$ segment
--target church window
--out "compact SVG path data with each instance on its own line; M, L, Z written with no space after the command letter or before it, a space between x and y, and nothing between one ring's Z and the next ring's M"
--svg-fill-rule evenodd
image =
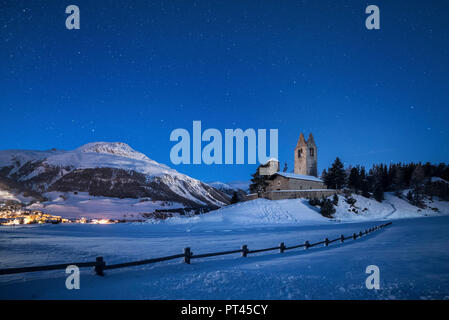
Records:
M300 158L301 157L302 149L298 149L298 158Z
M310 156L314 156L314 149L312 148L310 148Z

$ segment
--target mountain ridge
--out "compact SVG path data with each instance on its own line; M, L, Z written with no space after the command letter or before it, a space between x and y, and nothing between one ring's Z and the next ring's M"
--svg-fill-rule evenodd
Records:
M54 191L69 192L87 192L92 195L120 198L139 198L144 197L164 201L175 201L190 207L220 207L229 203L226 194L198 180L178 172L164 164L160 164L122 142L93 142L84 145L74 150L67 151L54 149L45 151L27 150L8 150L0 151L0 177L19 183L26 189L41 194Z

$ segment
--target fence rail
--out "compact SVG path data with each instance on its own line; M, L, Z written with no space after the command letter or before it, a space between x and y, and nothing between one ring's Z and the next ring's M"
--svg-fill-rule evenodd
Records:
M195 255L191 250L190 247L184 248L184 253L168 256L137 261L107 265L101 256L96 258L96 262L90 262L70 263L41 266L14 268L0 269L0 275L23 273L42 271L46 271L62 269L66 269L67 266L74 265L80 268L85 267L93 267L97 275L102 276L104 275L104 270L108 270L155 263L175 259L184 258L185 263L190 264L192 258L194 259L241 253L242 257L246 257L250 254L278 250L282 254L285 250L289 250L303 247L306 249L324 244L326 247L330 244L339 241L343 243L347 240L351 239L355 240L370 233L381 229L392 224L392 222L388 222L359 232L346 237L343 234L338 238L330 240L326 237L324 240L313 243L306 241L302 244L293 245L288 247L282 242L279 246L252 250L249 250L247 245L243 245L241 249L235 250L208 253Z

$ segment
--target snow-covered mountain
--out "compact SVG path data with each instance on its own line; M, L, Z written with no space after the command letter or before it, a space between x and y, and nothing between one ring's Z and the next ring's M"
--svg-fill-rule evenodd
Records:
M180 203L188 207L219 207L228 203L228 197L221 192L198 180L178 172L165 165L152 160L145 155L134 150L125 143L96 142L87 144L71 151L55 150L41 151L19 150L10 150L0 151L0 178L16 183L24 190L40 194L56 191L61 192L87 192L93 196L98 196L120 198L147 198L157 201L170 201Z
M211 182L207 184L209 185L225 194L230 198L232 198L236 193L239 200L240 201L245 201L246 199L247 190L243 189L240 188L241 185L244 189L246 184L242 183L235 185L231 183L225 183L218 181L214 181L216 182Z
M215 181L213 182L209 182L208 184L218 190L225 192L226 194L230 194L232 197L232 195L234 191L247 193L249 190L249 182L245 181L237 181L225 183L219 181Z
M216 189L221 191L231 196L232 196L234 192L238 191L238 189L234 188L227 184L219 181L214 181L216 182L209 182L208 185L209 185Z

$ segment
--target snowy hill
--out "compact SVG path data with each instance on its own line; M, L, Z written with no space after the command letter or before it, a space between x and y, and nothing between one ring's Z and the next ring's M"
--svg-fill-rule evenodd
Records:
M10 201L20 203L27 203L45 200L40 194L26 188L20 183L18 183L13 180L0 176L0 202L4 203Z
M49 192L86 192L92 196L135 199L140 198L149 198L156 201L167 201L179 203L187 207L219 207L228 203L228 197L222 193L196 179L192 178L153 160L123 143L96 142L87 144L71 151L54 150L44 151L14 150L0 151L0 177L11 180L25 188L41 194Z
M217 228L228 228L232 226L281 225L311 225L334 224L338 222L358 222L408 218L414 218L449 215L449 202L435 200L431 202L427 201L427 209L421 209L398 197L391 193L385 193L385 200L381 202L358 195L351 195L356 201L354 205L348 204L343 196L339 195L339 201L332 219L322 217L319 207L311 206L307 199L268 200L263 198L231 205L215 210L203 215L187 218L181 217L171 219L167 222L178 224L190 223L192 227L201 228L205 226Z

